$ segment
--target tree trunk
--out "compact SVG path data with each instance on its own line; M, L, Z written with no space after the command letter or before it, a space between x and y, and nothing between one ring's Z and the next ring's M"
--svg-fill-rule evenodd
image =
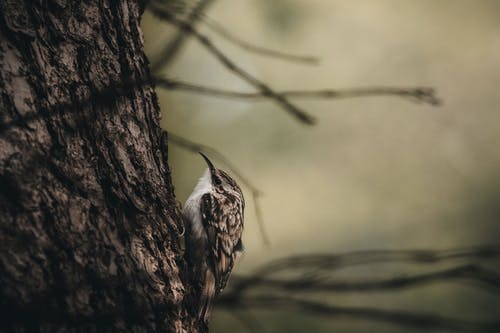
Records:
M159 108L153 87L148 83L149 73L139 24L144 4L133 1L94 1L42 0L36 1L2 0L0 4L0 219L0 303L1 329L5 331L138 331L194 332L198 330L187 294L190 288L182 251L182 220L179 207L174 195L167 159L167 140L159 125Z

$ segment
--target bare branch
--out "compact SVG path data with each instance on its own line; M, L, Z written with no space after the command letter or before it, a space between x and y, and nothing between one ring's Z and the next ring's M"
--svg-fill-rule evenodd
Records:
M450 260L461 259L491 260L496 259L500 259L500 248L487 246L463 248L448 250L381 250L357 251L339 254L297 255L275 261L265 265L254 274L257 276L262 276L270 274L275 274L281 271L290 270L303 270L307 268L324 270L328 271L353 266L377 263L405 262L423 264L432 264Z
M132 91L138 87L146 85L150 85L152 80L156 85L166 89L191 91L218 97L228 97L254 99L265 98L261 93L254 93L236 92L201 86L165 78L160 78L150 79L146 77L144 78L130 79L123 82L113 82L99 91L95 91L88 95L74 99L70 102L55 104L48 109L42 107L39 110L28 112L14 119L9 119L6 117L0 117L0 135L5 135L8 130L13 127L29 127L29 123L37 120L43 117L51 117L58 114L66 112L75 112L78 108L82 113L90 104L99 105L113 102L119 96L128 96ZM434 95L434 90L430 88L415 88L411 89L395 88L358 88L360 89L331 91L326 90L321 92L293 91L284 91L279 94L289 97L308 97L313 98L313 96L331 98L342 98L375 95L379 93L387 95L393 95L411 98L415 100L436 105L440 102Z
M168 65L174 58L183 44L187 35L187 31L183 29L179 29L179 30L175 37L166 45L164 49L160 51L157 62L151 65L152 72L158 72L162 68ZM199 0L198 4L191 12L187 18L187 22L191 25L195 25L196 21L200 16L200 14L207 10L207 9L215 0Z
M221 37L247 51L266 56L276 58L283 60L294 62L298 62L311 65L317 65L320 61L318 57L291 54L255 45L232 35L229 31L216 21L212 19L205 15L200 15L201 22L205 24L209 28L216 33Z
M354 88L339 90L326 89L314 91L307 91L295 90L282 92L283 95L287 97L302 98L336 98L340 99L347 98L377 96L397 96L410 99L417 102L421 102L432 105L437 106L442 104L441 100L436 95L434 88L423 87L409 88L387 87L362 87L358 88Z
M240 279L236 278L230 286L231 290L239 293L263 281L267 281L268 277L284 272L299 272L303 274L309 274L296 281L319 284L319 280L314 278L320 272L325 272L329 274L335 270L353 266L381 263L395 263L400 262L422 264L432 264L459 259L491 260L500 258L500 248L482 246L484 247L458 249L438 251L422 250L411 250L389 251L380 250L351 252L337 255L333 254L325 254L294 256L274 261L259 268L249 277ZM483 270L474 271L468 265L456 272L441 272L441 274L461 274L460 278L472 280L468 274L472 274L477 281L481 281L484 285L499 286L499 277ZM414 283L420 283L426 277L419 277ZM354 287L361 288L361 284L367 287L367 283L362 283ZM431 278L439 278L442 276L435 276ZM328 286L333 288L332 283ZM400 283L405 283L401 279Z
M456 267L423 274L410 275L400 274L396 277L377 280L352 281L348 280L340 281L333 281L317 276L310 274L298 278L278 279L264 278L256 276L246 277L236 276L232 277L232 283L235 283L234 287L227 291L230 298L232 293L240 293L244 292L250 288L270 288L297 293L298 292L360 292L390 290L396 290L443 281L458 281L472 283L477 286L487 288L493 291L500 292L500 275L496 273L475 265L464 265Z
M305 255L277 260L264 266L249 277L233 276L232 281L218 301L217 306L233 311L243 311L248 308L290 311L320 316L329 316L348 317L359 320L384 322L402 326L426 329L441 329L465 332L497 332L500 327L500 322L474 322L455 318L419 313L415 313L366 307L351 307L331 305L325 301L325 292L349 292L396 291L436 282L460 282L471 283L482 288L490 288L495 292L500 292L500 274L479 266L477 261L500 260L500 247L481 246L477 247L446 250L406 250L386 251L380 250L351 252L338 255ZM474 260L475 264L461 264L454 267L435 270L427 273L413 274L375 280L333 280L327 276L337 269L354 265L398 262L407 264L432 265L442 262L450 263L458 260L462 263L464 259ZM289 297L289 295L302 295L312 292L321 294L321 299L315 299L309 294L307 299L299 297ZM300 271L303 275L288 274L281 278L268 277L282 272L288 268L288 273Z
M194 142L171 132L168 132L169 141L182 148L194 153L202 152L211 155L226 165L232 172L250 192L254 203L254 206L257 222L263 242L267 246L271 244L265 228L260 206L260 198L262 194L247 178L243 176L241 172L221 153L215 149L209 146Z
M188 22L178 19L171 14L153 6L151 8L156 16L175 25L193 36L228 70L235 74L258 90L263 96L272 100L279 105L286 111L292 115L301 122L308 125L313 125L315 121L313 117L291 103L284 97L276 92L266 84L241 68L235 63L218 48L213 44L211 40L197 30Z
M410 99L417 102L421 102L436 106L441 104L441 101L436 97L434 88L427 88L423 87L411 88L383 87L363 87L359 88L355 88L339 90L334 90L328 89L312 91L296 90L282 91L276 92L280 95L289 98L337 99L376 96L393 96ZM215 97L257 100L266 98L266 96L260 92L242 92L227 90L216 88L193 84L176 80L156 77L154 82L161 87L170 90L176 90L192 92Z
M404 326L419 328L427 330L434 329L443 329L464 332L497 332L500 328L500 322L475 322L429 314L419 313L412 313L394 310L381 310L376 308L362 307L352 307L331 305L319 302L292 297L271 295L272 296L253 296L245 299L245 304L249 307L257 308L261 310L267 308L271 310L279 309L281 311L285 310L294 311L298 313L306 313L319 316L325 316L349 317L358 320L362 320L384 322ZM229 309L233 309L239 306L238 300L227 298L219 301L216 305Z

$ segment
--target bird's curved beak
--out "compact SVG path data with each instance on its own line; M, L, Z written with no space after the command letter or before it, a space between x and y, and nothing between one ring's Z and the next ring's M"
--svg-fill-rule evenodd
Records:
M210 171L212 174L215 170L215 168L211 161L208 158L208 157L201 152L198 153L204 158L204 159L207 164Z

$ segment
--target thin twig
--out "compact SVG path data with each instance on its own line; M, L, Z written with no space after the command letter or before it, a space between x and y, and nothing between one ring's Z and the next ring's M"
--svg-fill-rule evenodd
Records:
M180 28L175 37L166 45L164 49L160 51L157 57L158 61L151 65L152 72L157 72L164 67L170 63L174 58L183 44L187 35L186 30ZM215 0L199 0L198 5L194 8L186 19L189 24L194 25L199 18L201 13L207 10L207 9Z
M294 62L298 62L311 65L317 65L320 60L318 57L311 56L297 55L287 53L280 51L274 50L256 45L252 44L233 35L224 27L221 24L205 15L200 15L200 21L213 31L223 38L247 51L266 56L276 58L283 60Z
M327 254L305 255L292 256L284 259L279 260L263 266L256 275L276 273L281 270L294 269L303 269L307 267L314 267L326 270L338 269L358 265L363 265L384 262L407 262L423 264L429 264L438 263L443 261L466 258L485 259L500 259L500 248L496 247L480 246L482 247L463 248L447 250L377 250L357 251L340 254Z
M200 152L206 153L214 157L226 165L232 172L250 192L254 203L255 214L263 242L267 247L271 244L265 228L260 206L260 197L262 196L262 192L257 189L247 178L243 176L241 172L221 153L212 147L189 140L173 133L169 131L168 133L168 137L171 142L191 152L196 153Z
M312 116L291 103L284 97L276 92L270 87L240 67L227 56L207 37L194 28L189 22L181 20L169 13L161 10L161 8L152 6L153 13L158 17L175 25L193 36L228 70L235 74L258 90L261 94L275 102L301 122L308 125L313 125L315 120Z
M477 286L487 288L492 291L500 292L500 275L495 272L487 270L477 265L465 265L423 274L408 275L400 274L396 277L377 280L352 281L348 280L340 281L334 281L310 275L306 277L273 279L256 276L245 277L239 276L233 276L231 282L234 287L226 291L229 296L240 294L250 288L273 288L273 290L281 290L295 293L304 292L360 292L390 290L397 290L435 282L446 281L452 280L457 281L471 282Z
M355 318L357 320L363 320L383 322L404 326L419 328L427 331L433 329L441 329L465 332L497 332L500 328L500 322L496 321L492 322L473 322L460 319L422 313L413 313L396 310L383 310L375 308L365 307L359 307L337 306L314 301L280 295L264 295L245 298L245 304L249 307L260 309L268 308L272 310L291 310L301 313L308 313L313 315L330 317L334 316ZM233 299L227 299L218 301L218 306L234 310L238 305L238 301Z
M330 273L339 269L354 266L381 263L392 263L399 262L423 264L434 264L446 261L461 259L490 260L496 260L500 259L500 248L496 247L491 247L484 246L480 247L466 248L439 251L421 250L394 250L396 251L384 250L358 251L341 254L330 254L300 255L276 260L264 265L252 274L249 281L241 280L235 280L231 287L235 290L241 291L247 288L247 283L251 284L268 277L285 271L290 272L312 272L321 271Z
M335 99L352 98L374 96L395 96L410 99L417 102L421 102L436 106L441 104L441 101L436 97L434 88L419 87L415 88L379 87L363 87L339 90L326 89L309 91L299 90L277 91L278 94L287 98L294 98ZM161 87L170 90L174 90L187 91L215 97L244 99L255 100L267 98L262 92L240 92L193 84L172 79L156 77L154 82Z

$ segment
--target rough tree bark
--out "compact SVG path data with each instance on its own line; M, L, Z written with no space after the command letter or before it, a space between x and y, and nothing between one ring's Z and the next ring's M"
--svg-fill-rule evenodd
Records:
M178 204L175 199L167 159L167 140L159 125L159 109L153 86L145 84L129 84L147 81L149 77L148 62L143 51L142 37L139 25L144 3L133 1L87 1L51 0L29 1L5 0L0 2L0 219L0 302L1 330L8 331L173 331L198 331L187 295L190 284L186 277L181 243L182 223Z

